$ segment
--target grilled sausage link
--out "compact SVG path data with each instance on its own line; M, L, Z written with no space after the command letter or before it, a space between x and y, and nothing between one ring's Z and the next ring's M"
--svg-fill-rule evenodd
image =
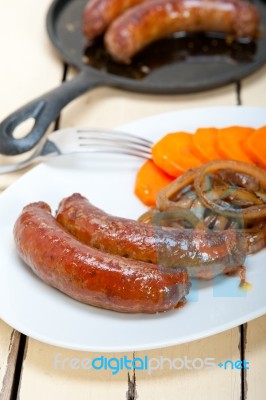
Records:
M105 37L105 44L108 51L116 61L123 63L129 63L132 57L150 43L154 41L168 36L176 32L184 31L189 32L200 32L211 31L234 35L238 38L243 37L249 37L253 38L257 35L259 22L259 15L255 6L244 0L147 0L142 4L135 6L124 13L113 22L107 31Z
M86 36L91 40L104 33L107 28L113 20L119 16L125 10L135 5L144 1L145 0L90 0L87 4L84 10L83 17L83 31Z
M51 214L50 208L46 203L40 202L26 206L16 222L14 229L14 235L17 250L20 256L30 267L36 275L49 285L58 289L78 301L95 306L116 311L132 313L142 312L147 313L152 313L174 309L187 293L189 289L188 276L184 269L164 272L155 265L136 261L113 255L107 254L87 246L81 243L62 228Z
M243 235L232 230L217 232L206 232L192 229L180 230L158 227L128 219L110 216L101 210L95 207L84 197L79 194L75 194L62 200L58 208L56 219L62 226L83 243L109 253L116 254L145 262L157 263L165 267L188 267L192 273L193 267L197 275L197 266L202 271L210 270L213 277L229 267L236 267L243 264L246 253L246 243Z

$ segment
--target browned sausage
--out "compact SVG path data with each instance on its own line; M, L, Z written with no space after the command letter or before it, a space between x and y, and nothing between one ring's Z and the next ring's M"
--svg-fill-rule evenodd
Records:
M83 31L86 36L91 40L105 32L105 31L112 21L125 10L135 5L144 1L145 0L90 0L87 4L84 10L83 17Z
M31 204L25 207L15 224L14 233L17 251L21 257L30 267L36 275L49 285L58 289L78 301L95 306L116 311L134 313L139 312L152 313L174 309L187 293L189 289L188 276L185 269L163 272L155 265L136 261L113 255L107 254L87 246L81 243L62 228L51 214L49 206L45 203L41 202Z
M127 11L115 20L108 29L105 36L105 44L108 51L112 56L116 60L123 63L129 63L132 57L147 45L154 41L172 34L179 31L193 32L200 31L212 31L235 35L237 38L244 37L254 37L257 35L259 22L259 15L254 5L249 3L244 0L148 0L141 4L136 6Z
M204 270L210 268L213 272L213 276L223 271L225 267L235 267L243 264L245 257L245 240L242 234L231 230L219 232L208 232L191 230L176 230L168 228L155 227L151 225L123 218L115 217L109 215L94 206L85 198L78 193L62 200L59 206L56 218L61 225L82 242L91 246L110 253L116 254L145 262L157 263L166 267L200 267Z

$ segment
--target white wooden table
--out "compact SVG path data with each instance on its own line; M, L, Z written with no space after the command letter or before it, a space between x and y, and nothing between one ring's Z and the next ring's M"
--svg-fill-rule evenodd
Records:
M75 358L76 352L53 347L26 337L0 321L0 399L41 400L48 399L81 400L90 399L95 400L118 399L189 400L227 400L231 399L266 400L266 315L245 325L208 338L183 345L153 351L139 352L134 356L165 357L174 358L186 356L191 359L199 357L212 357L223 360L232 359L247 359L250 363L250 371L232 370L224 371L218 368L196 371L158 370L151 375L137 370L134 376L123 371L116 375L111 375L110 371L101 372L64 370L55 370L54 365L54 358L57 353L61 353L63 357ZM51 0L16 0L10 1L0 0L0 13L1 17L0 34L1 59L0 66L0 120L21 105L57 85L62 81L64 66L50 45L45 30L45 16ZM60 128L72 126L88 126L111 127L139 118L160 112L193 107L215 105L239 105L266 106L266 66L252 76L240 82L240 92L238 97L236 84L219 89L193 95L179 96L157 96L134 94L106 88L98 88L74 101L61 113ZM2 191L22 174L15 173L0 177L0 190ZM81 353L79 356L92 358L98 355ZM67 71L67 79L74 74L70 67ZM108 354L108 356L121 356L121 354ZM0 156L0 163L5 162L4 158ZM129 358L133 358L133 353L128 353Z

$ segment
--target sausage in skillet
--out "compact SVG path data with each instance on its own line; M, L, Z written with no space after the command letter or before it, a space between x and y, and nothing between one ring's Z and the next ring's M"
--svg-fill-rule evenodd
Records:
M115 20L110 26L105 35L105 44L108 51L116 61L123 63L129 63L132 57L146 46L154 41L168 36L176 32L201 32L210 31L219 32L232 35L237 38L246 37L254 38L257 35L259 22L259 15L255 6L244 0L148 0L140 4L131 8Z
M83 18L83 31L87 38L91 40L95 39L99 35L103 34L112 21L120 15L125 10L135 5L144 1L145 0L90 0L87 4L84 11Z

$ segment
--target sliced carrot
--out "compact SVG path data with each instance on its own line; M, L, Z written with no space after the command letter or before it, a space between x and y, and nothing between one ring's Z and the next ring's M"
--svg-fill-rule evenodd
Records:
M152 154L155 164L171 176L176 177L182 173L193 167L199 167L202 163L197 157L193 155L191 151L192 139L192 135L185 132L178 132L174 133L170 133L165 136L158 142L153 146L152 150Z
M219 129L217 133L217 149L225 159L230 159L249 163L253 163L251 159L243 147L243 144L249 137L254 131L254 129L246 127L238 126L232 126L225 128Z
M192 146L191 150L193 154L203 162L207 162L213 160L222 158L217 150L216 146L217 134L217 128L199 128L196 132L192 137Z
M257 164L263 168L266 168L266 126L264 126L259 129L255 130L254 133L249 136L247 140L243 143L243 147L248 155L253 161L253 162Z
M148 206L154 206L156 201L156 196L158 191L173 181L173 178L168 175L154 164L153 160L148 160L142 165L137 174L136 182L135 187L135 193L142 202Z

